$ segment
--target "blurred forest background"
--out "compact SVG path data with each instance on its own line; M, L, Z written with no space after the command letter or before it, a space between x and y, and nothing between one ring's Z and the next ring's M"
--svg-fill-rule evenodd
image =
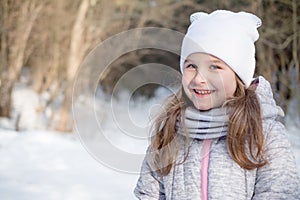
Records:
M1 77L0 94L0 117L12 118L12 91L21 78L21 74L27 74L28 81L27 86L32 88L40 95L47 94L47 101L41 101L35 111L41 113L48 109L52 110L49 120L49 130L72 131L72 116L71 111L72 89L76 72L84 58L96 45L117 33L139 27L162 27L172 29L184 33L189 25L189 15L196 11L203 11L210 12L216 9L229 9L233 11L245 10L256 14L263 20L263 26L259 28L260 38L256 44L257 50L257 73L265 76L272 84L277 102L286 110L290 99L297 97L299 106L300 64L300 0L295 0L42 0L0 0L0 73ZM178 69L179 57L166 52L151 50L139 50L121 57L112 64L117 67L100 80L104 90L110 93L114 84L120 76L130 69L140 64L150 63L162 63ZM146 95L151 95L153 90L140 91Z

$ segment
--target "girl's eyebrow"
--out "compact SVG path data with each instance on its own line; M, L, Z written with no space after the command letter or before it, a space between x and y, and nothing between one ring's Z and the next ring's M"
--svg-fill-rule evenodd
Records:
M219 60L215 59L211 59L210 62L215 63L222 64L223 62Z
M206 62L208 63L213 63L218 64L222 64L223 62L219 60L215 59L211 59ZM184 64L188 62L194 62L192 60L188 59L187 58L184 62Z
M187 58L184 62L184 64L188 62L192 62L188 59Z

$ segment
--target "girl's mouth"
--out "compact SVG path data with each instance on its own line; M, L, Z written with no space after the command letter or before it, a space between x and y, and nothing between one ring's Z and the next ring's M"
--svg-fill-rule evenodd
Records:
M214 91L210 90L201 90L193 89L194 92L199 95L208 95L212 93Z

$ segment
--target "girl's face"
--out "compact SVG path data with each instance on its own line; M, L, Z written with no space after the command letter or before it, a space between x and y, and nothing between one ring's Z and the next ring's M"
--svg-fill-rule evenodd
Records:
M218 107L222 106L226 99L233 96L237 86L236 80L236 76L234 72L228 65L218 58L208 54L202 53L196 53L189 55L184 64L184 68L182 80L183 87L185 92L187 96L193 103L196 108L200 110L207 110Z

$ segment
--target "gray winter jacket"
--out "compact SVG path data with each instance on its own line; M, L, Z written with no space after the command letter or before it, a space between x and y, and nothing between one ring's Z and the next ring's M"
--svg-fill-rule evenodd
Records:
M265 154L268 164L260 168L253 170L246 170L240 167L231 157L228 151L226 141L226 136L215 139L213 139L210 148L210 155L208 169L208 200L243 200L282 199L295 200L300 198L300 189L299 178L290 144L287 138L285 127L276 119L281 113L275 103L270 85L263 77L259 77L259 84L256 91L261 102L261 106L263 111L263 126L265 137L265 142L267 150ZM182 164L174 166L169 174L160 179L155 172L145 173L141 174L134 192L138 199L149 200L159 199L178 200L201 199L203 191L201 191L201 179L202 145L205 140L191 139L190 151L186 161ZM184 143L185 136L178 136L182 138L182 148L177 158L181 161L185 153ZM140 172L151 171L151 170L145 158Z

